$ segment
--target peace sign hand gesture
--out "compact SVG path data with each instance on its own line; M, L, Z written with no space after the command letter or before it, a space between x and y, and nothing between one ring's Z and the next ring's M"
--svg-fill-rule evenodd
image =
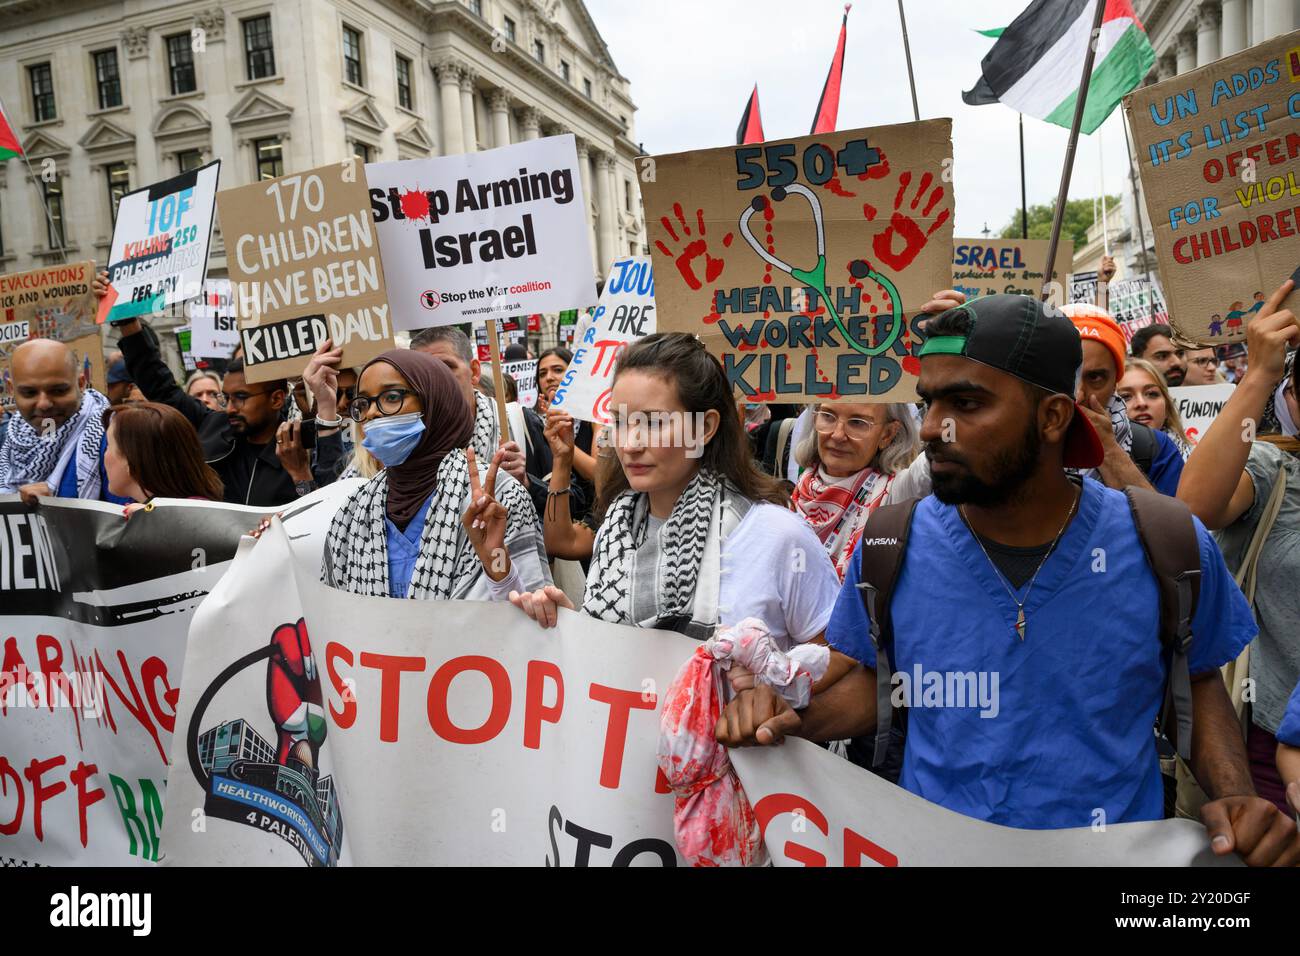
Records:
M489 578L494 581L502 581L512 568L505 544L508 511L493 495L499 468L505 453L500 449L494 454L486 478L486 487L480 483L474 450L470 448L466 450L470 487L470 502L462 518L462 524Z

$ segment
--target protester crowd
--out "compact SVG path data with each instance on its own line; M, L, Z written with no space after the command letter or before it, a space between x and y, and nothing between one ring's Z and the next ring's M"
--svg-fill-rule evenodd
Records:
M338 480L359 479L330 525L320 576L332 587L381 598L506 600L543 627L555 626L564 610L634 627L672 630L702 640L756 617L782 650L813 641L830 646L830 664L799 711L762 677L735 666L715 736L728 747L776 744L793 734L824 743L927 800L981 820L1037 830L1200 814L1214 850L1256 864L1300 864L1300 554L1300 401L1295 356L1300 337L1289 279L1250 318L1245 363L1223 370L1214 348L1186 349L1168 325L1143 327L1131 339L1101 305L1050 306L1024 296L937 292L927 304L917 404L750 405L736 398L718 361L691 335L661 332L636 341L620 354L612 385L612 425L599 431L551 404L573 355L559 347L538 356L536 408L508 404L510 422L501 421L495 383L458 327L429 328L358 369L341 368L341 351L324 342L297 381L248 382L238 354L220 376L203 370L178 383L146 322L125 322L104 396L82 380L69 346L46 339L23 343L11 356L17 406L0 444L0 493L117 502L128 517L164 498L193 498L277 508ZM995 674L996 713L895 693L901 674ZM1237 388L1211 427L1192 444L1168 389L1234 380Z

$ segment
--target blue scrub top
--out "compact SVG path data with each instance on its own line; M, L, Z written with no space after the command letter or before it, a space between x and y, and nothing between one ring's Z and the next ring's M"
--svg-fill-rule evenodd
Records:
M403 532L390 519L385 516L387 556L389 576L389 596L395 598L406 598L416 561L419 555L421 538L435 490L426 500Z
M1279 742L1295 747L1300 747L1300 684L1299 682L1289 699L1285 713L1276 733L1276 737Z
M1023 643L1014 632L1017 610L998 575L954 507L929 496L918 503L892 603L895 671L907 674L912 686L901 786L931 801L974 818L1020 828L1040 829L1091 826L1100 807L1107 823L1161 819L1163 795L1153 727L1163 701L1167 665L1158 636L1159 604L1156 581L1146 561L1125 495L1086 478L1078 513L1041 570L1025 605L1027 628ZM1253 617L1208 531L1196 520L1203 575L1189 660L1193 675L1209 672L1234 659L1257 632ZM831 646L874 669L876 658L859 589L861 548L851 561L826 634ZM976 700L960 700L960 674L976 677ZM954 689L951 695L924 697L925 688L935 688L934 673ZM986 692L983 705L977 697L980 679Z
M1184 466L1184 461L1178 447L1170 437L1162 431L1156 429L1153 433L1156 439L1157 447L1153 455L1151 470L1147 477L1153 488L1163 494L1171 497L1175 496Z
M79 447L75 452L63 474L58 488L54 490L55 497L78 498L77 482ZM100 472L100 495L98 500L110 503L124 505L132 503L133 499L112 494L109 490L109 485L103 462L107 444L106 433L101 440L99 459L98 464Z

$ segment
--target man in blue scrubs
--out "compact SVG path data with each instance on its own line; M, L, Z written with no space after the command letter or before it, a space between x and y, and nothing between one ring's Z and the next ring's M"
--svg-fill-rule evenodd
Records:
M917 504L891 605L896 690L910 684L901 786L935 803L979 819L1020 828L1065 828L1162 818L1162 788L1153 726L1162 703L1169 662L1159 640L1159 596L1124 494L1065 470L1096 468L1104 453L1096 432L1073 400L1083 356L1079 336L1068 319L1028 296L993 295L959 307L942 292L925 310L943 313L928 323L918 389L927 406L921 434L932 475L933 493ZM1216 668L1235 657L1256 633L1252 615L1204 527L1196 523L1202 576L1190 650L1192 718L1191 767L1210 798L1202 813L1211 847L1220 855L1235 851L1249 864L1300 863L1296 824L1253 791L1238 722ZM786 733L826 741L871 734L876 724L876 657L858 584L863 549L873 546L869 529L850 565L826 634L845 675L796 713L764 683L736 695L717 724L718 739L729 746L777 743ZM969 674L979 692L952 696L948 690Z

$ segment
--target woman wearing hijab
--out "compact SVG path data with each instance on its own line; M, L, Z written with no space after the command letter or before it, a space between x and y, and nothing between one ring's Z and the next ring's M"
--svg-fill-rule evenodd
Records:
M506 600L512 590L542 587L551 583L542 546L541 528L527 491L499 467L502 455L496 454L482 482L470 443L475 421L453 376L444 364L426 353L397 349L383 353L363 368L350 409L351 418L365 426L363 446L385 469L356 490L336 515L327 537L321 578L332 586L359 594L428 600L451 599Z

